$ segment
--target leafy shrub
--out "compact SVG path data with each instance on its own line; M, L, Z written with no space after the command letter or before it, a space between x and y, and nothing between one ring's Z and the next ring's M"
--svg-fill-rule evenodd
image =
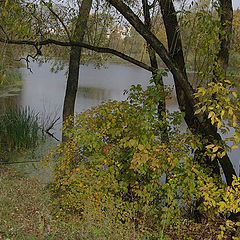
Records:
M46 159L48 161L54 157L54 175L55 179L52 188L55 197L54 203L58 210L57 214L76 213L82 216L94 215L95 221L100 222L107 218L117 228L121 227L124 231L128 231L129 226L134 226L140 233L143 238L163 236L165 227L180 225L184 218L190 219L193 215L196 202L201 202L198 209L210 217L218 216L224 212L220 208L222 195L226 193L224 183L217 178L210 177L208 172L194 161L193 152L200 149L202 145L198 137L180 130L180 125L182 121L182 115L177 112L164 114L157 111L158 103L164 95L160 87L149 86L145 92L139 85L131 89L129 101L111 101L81 113L69 119L64 126L64 130L69 139L67 143L59 145L56 150L48 155ZM165 123L168 131L168 141L161 139L162 130ZM209 208L214 201L217 205ZM166 183L164 175L168 175ZM232 209L225 210L231 213ZM209 154L208 149L205 154ZM74 127L70 127L74 123Z

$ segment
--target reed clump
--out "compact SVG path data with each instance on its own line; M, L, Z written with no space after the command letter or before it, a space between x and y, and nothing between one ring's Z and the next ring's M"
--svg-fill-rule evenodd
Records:
M15 150L19 151L28 149L36 147L39 142L42 138L41 129L39 122L38 113L35 112L28 107L23 107L11 106L0 114L0 138L1 148L10 151L15 151Z

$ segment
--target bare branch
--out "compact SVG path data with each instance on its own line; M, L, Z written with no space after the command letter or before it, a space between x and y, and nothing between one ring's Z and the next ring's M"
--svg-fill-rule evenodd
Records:
M39 46L35 45L34 46L36 49L36 54L33 56L29 54L25 57L27 58L21 57L22 58L15 60L18 61L25 60L27 64L27 69L32 73L33 73L31 68L29 66L29 62L30 62L29 58L32 58L33 60L37 58L37 56L41 56L42 55L41 48L43 46Z
M60 120L60 117L58 117L58 118L54 120L51 124L45 131L47 133L53 128L56 123L56 122Z
M10 40L6 41L6 40L0 37L0 42L8 43L9 44L26 45L30 45L36 47L52 44L60 46L69 46L69 47L73 46L77 46L81 47L100 53L105 53L112 54L129 62L146 70L152 72L152 71L156 71L156 69L148 65L133 58L114 49L103 47L99 47L80 42L64 42L51 39L47 39L42 41L37 42L28 40Z

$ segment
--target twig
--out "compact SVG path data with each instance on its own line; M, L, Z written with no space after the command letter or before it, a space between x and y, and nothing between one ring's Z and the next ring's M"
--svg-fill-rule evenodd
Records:
M43 3L56 18L57 18L64 28L67 34L69 41L71 41L71 37L69 32L66 26L62 20L54 11L50 6L49 8L49 5L43 0L42 1Z
M53 121L51 125L46 129L46 132L49 132L54 126L57 121L61 119L60 118L59 116L55 121Z
M60 121L60 117L58 117L58 118L54 120L51 124L45 131L45 133L46 133L50 136L54 138L56 141L60 142L60 140L54 136L55 135L50 132L50 131L54 126L59 119Z
M1 29L5 35L7 39L8 41L9 39L9 38L7 34L1 24L0 27Z
M46 132L46 133L57 141L60 142L60 140L54 136L51 132Z
M31 58L35 60L36 60L37 55L38 56L41 56L42 55L41 48L42 46L39 47L36 45L33 46L35 47L37 51L35 55L33 56L29 54L28 54L26 58L22 57L20 59L16 59L16 61L18 61L25 60L27 64L27 69L32 73L33 73L31 68L29 66L29 62L30 62L29 58Z

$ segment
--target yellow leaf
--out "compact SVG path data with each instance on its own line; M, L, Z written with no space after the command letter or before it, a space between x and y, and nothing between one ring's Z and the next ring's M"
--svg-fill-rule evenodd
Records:
M223 118L225 111L226 110L222 110L221 114L221 118Z
M196 110L194 114L199 114L202 110L203 109L200 109Z
M233 149L237 149L239 147L237 145L233 145L232 148Z
M7 7L9 0L6 0L5 3L5 7Z
M236 226L239 226L240 228L240 222L236 222Z
M208 118L210 118L214 116L216 114L212 111L210 112L209 113Z
M221 126L221 121L218 121L217 128L219 129Z
M140 145L139 143L138 148L140 151L144 150L144 147L141 143Z
M232 92L233 95L236 99L237 97L237 93L236 92Z
M214 147L214 144L209 144L211 145L207 145L206 148L209 149Z
M222 151L221 158L223 158L226 154L225 150L223 153Z
M217 152L219 148L218 146L215 146L212 151L215 152Z
M211 124L213 125L215 121L214 115L211 119Z
M236 122L236 115L233 115L233 122Z
M236 115L233 115L233 127L235 127L237 125L236 120Z
M225 82L231 84L231 82L229 80L225 80Z

